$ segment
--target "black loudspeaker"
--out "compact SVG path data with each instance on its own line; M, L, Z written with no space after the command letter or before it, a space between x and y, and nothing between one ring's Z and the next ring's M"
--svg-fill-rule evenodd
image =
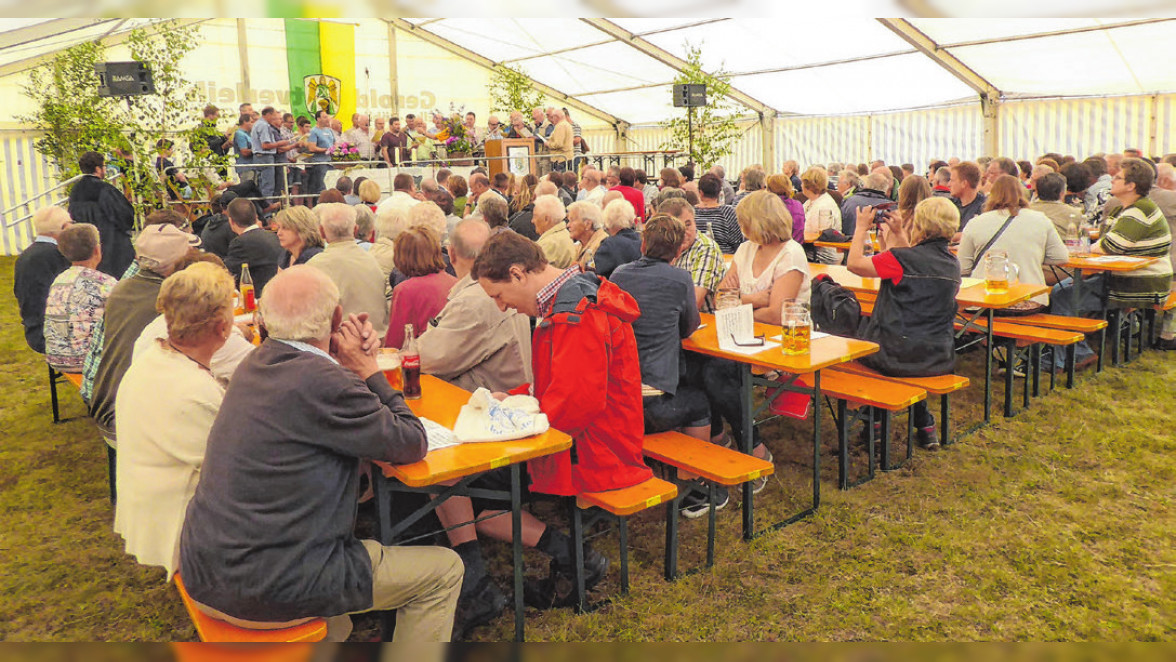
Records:
M99 95L103 97L119 97L138 96L154 94L155 90L152 74L144 63L136 61L130 62L113 62L99 63L95 65L95 71L99 78Z
M675 84L673 87L673 107L703 107L707 105L706 96L706 85L702 84Z

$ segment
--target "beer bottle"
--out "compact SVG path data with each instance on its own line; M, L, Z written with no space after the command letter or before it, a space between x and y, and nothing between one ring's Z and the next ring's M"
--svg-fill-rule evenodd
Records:
M420 370L421 366L418 342L414 337L413 325L407 323L404 334L405 342L400 353L402 377L402 391L405 399L420 399L422 394L420 379Z
M243 263L240 280L240 287L241 305L246 313L254 312L257 308L257 304L254 285L253 281L250 274L248 263Z

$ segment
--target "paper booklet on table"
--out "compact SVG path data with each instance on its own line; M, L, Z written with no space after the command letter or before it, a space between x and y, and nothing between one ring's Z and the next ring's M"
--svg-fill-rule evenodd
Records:
M734 307L715 311L716 332L720 350L747 355L756 354L770 348L777 347L779 343L767 342L762 336L756 337L754 332L755 326L753 308L749 303Z

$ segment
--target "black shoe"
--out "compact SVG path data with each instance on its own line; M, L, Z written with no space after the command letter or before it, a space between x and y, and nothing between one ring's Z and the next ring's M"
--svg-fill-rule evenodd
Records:
M705 516L709 513L710 503L706 492L692 491L679 504L681 514L688 519L694 519ZM729 492L725 487L715 486L715 511L722 510L729 502Z
M1169 351L1176 350L1176 337L1169 339L1158 339L1156 345L1157 349L1165 350Z
M473 629L490 623L499 616L507 605L507 598L489 575L482 575L471 590L463 590L459 598L455 615L453 634L453 640L461 640Z
M570 564L561 564L552 559L548 577L537 580L528 580L524 582L524 601L528 606L538 609L548 609L556 607L567 607L575 605L574 571ZM590 547L585 547L585 592L590 591L603 580L610 563L607 558Z

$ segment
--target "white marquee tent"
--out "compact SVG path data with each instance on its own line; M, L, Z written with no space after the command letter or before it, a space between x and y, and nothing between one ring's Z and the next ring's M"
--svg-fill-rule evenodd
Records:
M487 115L491 103L485 86L489 67L502 62L523 68L552 102L570 107L596 152L658 149L666 135L657 123L682 111L671 106L670 83L684 63L688 43L702 48L705 68L731 73L731 102L746 132L726 164L732 170L754 163L777 164L791 157L802 164L879 159L924 165L934 157L996 155L1027 159L1048 151L1085 155L1136 146L1153 155L1176 151L1176 72L1166 51L1176 36L1176 20L1168 18L960 19L928 18L864 18L842 15L834 17L706 18L489 18L329 19L353 27L356 107L381 116L452 105ZM32 148L35 130L16 119L32 109L19 90L29 71L61 49L83 41L103 39L110 60L127 59L124 41L131 28L152 23L165 30L172 23L160 19L64 18L56 19L0 19L0 90L7 102L0 118L0 205L6 226L28 209L8 210L54 185L52 170ZM198 26L202 41L182 65L210 101L228 109L245 100L281 106L289 98L284 19L173 19ZM0 241L5 253L17 252L30 237L27 227L11 226Z

